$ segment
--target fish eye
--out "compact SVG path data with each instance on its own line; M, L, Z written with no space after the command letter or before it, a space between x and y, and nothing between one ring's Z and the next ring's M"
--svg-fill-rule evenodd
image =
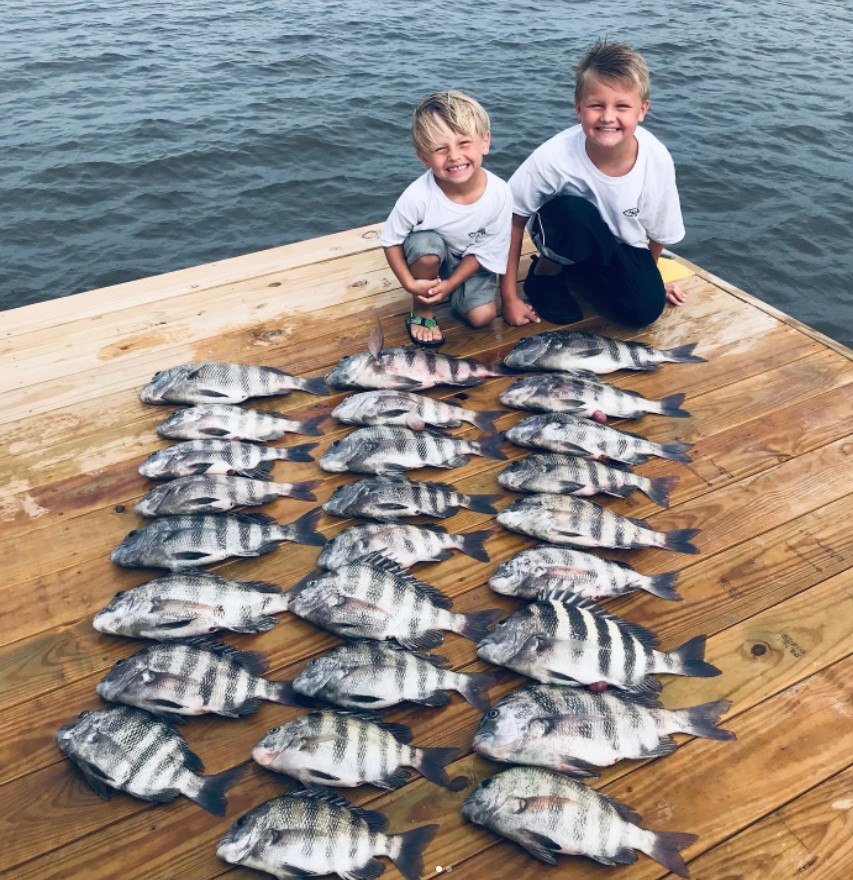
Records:
M496 626L500 626L500 627L504 626L507 622L509 618L505 618L497 622Z
M500 715L499 714L498 710L493 708L487 712L487 717L492 719L496 718Z
M489 788L493 782L493 778L489 778L482 782L480 787L484 789Z
M123 666L126 662L126 658L122 658L117 661L113 666L117 668Z
M247 815L242 816L235 822L233 828L238 829L242 827L246 824L248 817Z
M120 591L115 594L114 599L118 599L125 595L125 591Z
M127 534L128 539L129 538L135 536L138 532L139 531L135 529L131 531Z

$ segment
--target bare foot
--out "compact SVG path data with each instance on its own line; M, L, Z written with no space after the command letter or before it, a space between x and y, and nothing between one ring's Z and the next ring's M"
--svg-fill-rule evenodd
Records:
M410 335L414 341L426 344L439 342L443 342L443 335L435 320L434 313L432 310L423 310L415 309L414 315L407 319L407 324Z

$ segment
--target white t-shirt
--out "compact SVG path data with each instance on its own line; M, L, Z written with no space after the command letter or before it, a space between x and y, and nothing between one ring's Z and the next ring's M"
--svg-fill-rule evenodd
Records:
M649 238L664 244L673 244L681 240L685 233L676 183L674 163L667 149L654 135L638 126L635 133L638 144L638 155L634 166L628 174L613 178L604 174L592 163L585 150L586 138L579 124L559 133L534 150L509 179L515 214L530 217L547 201L558 195L578 195L595 204L606 223L619 240L634 247L647 247Z
M431 230L440 235L453 255L458 259L470 254L475 256L482 267L491 272L502 274L506 273L511 229L512 200L507 183L484 168L488 180L482 196L472 204L459 204L451 200L441 191L431 171L426 172L409 185L399 198L381 231L380 244L387 247L401 244L411 231Z

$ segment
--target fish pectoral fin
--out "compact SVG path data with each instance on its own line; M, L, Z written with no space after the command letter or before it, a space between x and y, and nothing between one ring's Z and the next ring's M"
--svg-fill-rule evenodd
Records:
M213 427L201 427L198 432L206 437L217 438L227 438L230 434L229 430Z
M376 880L384 871L384 865L377 859L372 857L363 866L347 871L339 871L340 877L344 880Z
M554 852L560 852L560 847L551 839L546 836L528 830L524 830L517 833L514 837L529 853L547 864L555 865L557 862Z
M323 783L321 782L339 782L340 777L330 773L314 768L305 771L315 782Z
M202 475L208 472L213 466L211 462L198 462L188 467L187 470L189 475Z
M395 790L400 788L408 782L410 775L408 771L404 768L398 768L396 771L372 783L378 787L391 790Z
M387 511L403 510L407 510L409 506L408 505L396 502L381 502L376 505L377 509Z
M200 388L197 389L197 393L206 397L216 399L226 399L230 397L229 393L216 388Z
M74 760L73 765L86 784L99 796L105 800L109 800L114 786L111 779L98 767L88 762L80 760Z
M187 503L192 506L207 506L222 500L214 496L201 496L187 499Z
M210 554L206 551L192 550L187 550L183 551L178 551L171 554L174 559L181 560L194 561L209 558Z

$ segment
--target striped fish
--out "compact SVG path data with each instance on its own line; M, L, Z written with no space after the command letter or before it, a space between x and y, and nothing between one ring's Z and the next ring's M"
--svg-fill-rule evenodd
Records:
M720 670L704 661L705 636L697 636L675 650L665 653L655 650L659 640L650 630L610 614L590 600L573 594L557 598L537 600L501 621L479 643L476 654L484 660L507 667L543 683L574 686L579 684L594 685L600 690L609 685L625 690L657 693L662 687L652 673L705 677L719 676Z
M460 613L449 611L452 601L437 589L417 579L386 556L377 553L345 565L333 571L310 573L288 592L289 611L341 636L381 640L394 639L403 646L415 649L435 647L443 642L443 631L451 631L476 642L485 635L489 626L501 612L494 610Z
M401 648L390 642L360 641L346 643L308 662L292 682L293 689L296 693L337 705L346 709L383 709L405 701L431 706L443 706L451 701L445 690L455 690L478 711L486 711L490 705L485 692L496 682L495 673L459 673L447 668L448 660L438 655L418 653Z
M621 596L637 590L642 590L664 599L679 601L683 598L674 589L680 572L673 571L650 576L641 574L625 563L606 560L596 555L565 547L544 545L524 550L500 565L489 581L489 586L498 593L529 599L537 599L557 590L574 592L593 600Z
M643 343L629 342L578 331L561 330L537 334L521 339L504 359L505 366L520 370L556 370L561 371L586 370L602 374L624 369L645 371L656 370L660 364L667 362L705 362L706 359L692 354L698 343L689 344L666 350L656 349Z
M550 412L564 412L589 418L600 412L609 417L635 419L651 413L675 417L688 417L690 413L680 408L686 396L682 393L674 394L660 400L649 400L635 392L622 389L608 382L589 370L574 370L570 373L545 373L518 379L500 394L499 401L507 406L526 410Z
M472 358L459 358L416 346L401 347L383 350L384 339L381 327L379 323L370 336L368 352L343 357L325 377L327 384L339 389L390 389L412 391L424 390L442 384L458 386L473 386L481 384L486 378L511 374L503 365L486 365Z
M626 498L637 488L655 503L663 507L669 507L669 492L678 483L678 476L648 478L635 474L624 467L616 467L593 460L554 453L530 455L512 462L497 477L501 486L511 491L568 494L579 496L603 494Z
M271 517L261 514L186 514L155 519L140 529L131 531L111 555L112 562L123 567L151 567L168 569L174 571L190 569L219 562L232 557L249 557L258 556L274 551L280 542L285 540L303 544L322 546L326 539L314 529L321 510L316 508L288 525L282 525Z
M419 394L405 391L388 389L368 391L348 396L332 411L332 416L345 424L364 425L398 425L421 431L426 425L444 428L461 426L462 422L467 422L489 433L497 433L493 420L498 417L504 415L504 411L493 411L479 412L467 409Z
M674 832L655 832L639 827L640 817L626 806L582 783L546 769L527 767L514 767L485 780L463 802L462 815L471 822L485 826L517 843L539 860L554 866L557 854L582 855L607 865L630 864L637 860L636 849L679 876L688 877L688 871L680 851L699 839L693 834Z
M385 789L397 789L406 784L409 778L407 767L415 768L427 779L442 787L457 791L466 784L463 776L451 781L445 770L446 765L460 756L464 750L456 748L420 748L409 745L413 733L404 725L386 723L370 716L327 710L313 711L267 733L252 750L252 758L262 766L298 779L306 785L317 784L347 787L369 784Z
M58 747L77 767L86 783L102 798L109 799L111 790L119 790L141 799L160 803L169 802L183 794L216 816L224 815L226 808L225 794L241 775L243 768L236 768L216 775L204 776L199 775L204 768L201 759L190 750L182 736L170 726L145 711L125 706L111 706L106 708L84 711L74 720L61 727L56 736Z
M391 475L405 470L426 467L455 468L465 465L470 454L501 460L507 459L500 449L501 437L497 436L481 441L469 441L427 430L419 431L393 426L371 426L359 429L332 443L319 461L320 467L329 472L352 472Z
M453 486L445 483L422 481L413 481L401 476L362 479L356 482L339 486L322 507L326 512L340 517L363 517L384 521L394 521L401 518L422 515L443 518L455 515L462 506L480 513L496 514L492 503L500 499L500 495L470 495L456 491Z
M483 717L473 740L474 750L484 757L497 761L545 767L574 776L587 777L598 776L597 768L609 766L621 760L655 758L670 754L678 747L670 734L679 733L719 740L734 740L735 734L716 726L720 716L731 708L731 703L725 700L674 710L661 708L654 697L613 691L594 693L584 689L545 685L526 686L504 697Z
M185 573L168 575L148 581L129 590L118 592L108 605L96 614L92 625L99 632L135 638L143 638L166 641L206 635L224 629L236 632L266 632L278 623L276 614L286 610L288 601L279 586L261 581L244 582L228 579L212 573L191 571Z
M508 529L555 544L564 544L583 547L601 547L615 549L639 549L647 547L657 547L677 552L697 554L701 551L689 541L698 533L699 529L677 529L666 532L655 531L643 520L623 516L588 500L576 497L541 493L517 499L497 514L497 521Z
M195 475L236 474L256 478L268 476L276 460L311 461L310 450L316 447L316 442L288 447L275 447L233 440L208 439L204 440L191 440L165 447L151 454L139 467L140 475L153 479L168 479Z
M675 443L657 444L641 436L566 413L548 413L530 416L523 419L506 432L506 438L520 446L628 464L642 464L652 455L675 461L691 461L686 452L690 447L690 443Z
M322 395L327 393L327 388L321 379L307 379L296 377L276 367L260 366L207 361L186 363L156 373L152 379L138 394L142 403L155 404L175 403L179 404L216 403L236 404L252 397L278 396L287 394L294 390L301 390L313 394Z
M145 709L168 720L180 722L184 716L196 716L210 713L235 718L255 713L263 700L295 705L289 682L270 681L261 677L267 668L266 658L258 652L243 652L209 639L176 643L159 643L146 647L129 657L118 661L97 686L97 692L103 699Z
M282 878L335 874L346 880L375 880L385 868L376 856L388 856L407 880L420 880L423 867L422 852L435 834L438 825L419 826L401 834L387 835L382 832L388 822L382 814L354 806L327 790L313 788L294 792L265 802L240 818L219 841L217 855L226 862L268 872Z
M492 533L490 529L452 535L443 526L432 524L418 526L405 524L365 524L352 526L343 530L327 543L317 560L317 565L322 568L336 569L352 561L380 551L401 566L407 568L419 562L444 561L452 556L452 550L457 550L481 562L489 562L490 558L483 544Z
M199 404L178 410L156 428L157 435L166 439L185 440L213 438L218 439L233 439L263 442L277 440L289 433L297 433L305 435L319 435L323 433L318 426L325 416L295 420L277 412L245 408L229 404Z
M269 503L281 497L293 497L301 500L314 501L316 497L311 490L321 484L319 480L289 483L255 479L233 475L201 475L174 479L150 489L135 506L135 510L139 515L150 518L168 515L227 512L237 507L257 506Z

